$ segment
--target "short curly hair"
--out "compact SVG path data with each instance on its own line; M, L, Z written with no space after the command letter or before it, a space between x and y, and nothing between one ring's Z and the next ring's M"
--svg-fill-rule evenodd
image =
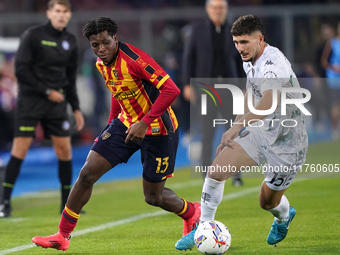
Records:
M264 27L261 21L257 16L253 15L246 15L238 18L233 24L230 33L234 36L248 35L256 31L260 31L264 36L266 42L265 30L264 32Z
M84 26L82 32L83 36L88 39L92 35L96 35L102 32L107 31L110 36L116 35L118 30L118 26L115 21L107 17L98 17L100 18L89 20Z

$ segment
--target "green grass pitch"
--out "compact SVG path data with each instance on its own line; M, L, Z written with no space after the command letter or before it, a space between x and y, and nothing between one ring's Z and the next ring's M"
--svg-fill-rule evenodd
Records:
M230 230L232 238L231 247L226 254L297 254L301 255L310 254L340 254L340 188L340 178L311 178L307 179L297 178L289 188L286 193L291 205L295 207L297 213L292 223L286 239L275 247L267 245L266 238L273 220L271 214L261 209L258 204L259 186L264 178L246 178L242 187L238 188L232 187L230 179L226 183L224 199L218 209L215 219L224 223ZM170 213L163 213L160 209L149 206L144 201L140 179L116 182L96 184L91 199L84 209L87 213L81 216L71 241L70 247L65 254L187 254L200 254L196 248L191 251L183 252L177 251L174 247L175 242L181 237L182 227L182 219ZM7 219L0 219L0 254L63 254L52 249L45 250L40 247L33 247L31 238L36 235L49 235L57 232L60 217L59 212L59 191L42 193L15 198L12 203L13 209L12 217ZM174 177L169 179L166 186L173 188L179 196L191 201L199 201L203 180L190 178L189 169L177 170ZM324 143L310 146L306 163L323 164L339 164L340 143Z

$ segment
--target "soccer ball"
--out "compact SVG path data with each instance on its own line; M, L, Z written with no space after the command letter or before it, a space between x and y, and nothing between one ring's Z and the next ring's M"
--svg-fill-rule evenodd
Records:
M218 221L207 221L200 224L197 229L194 236L195 244L197 248L201 253L208 254L222 254L226 252L230 246L231 242L231 236L229 231L227 227L222 223Z

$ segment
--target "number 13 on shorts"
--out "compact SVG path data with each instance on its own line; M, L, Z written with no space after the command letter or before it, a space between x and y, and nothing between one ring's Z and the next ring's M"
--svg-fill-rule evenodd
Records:
M165 173L168 168L169 164L168 162L169 158L170 157L167 157L163 158L156 158L156 160L158 163L156 171L156 173Z

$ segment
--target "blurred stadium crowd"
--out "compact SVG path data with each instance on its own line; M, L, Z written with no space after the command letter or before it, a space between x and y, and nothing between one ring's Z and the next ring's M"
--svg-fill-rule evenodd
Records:
M161 64L180 88L184 85L181 80L181 63L183 46L190 30L190 24L207 17L204 10L205 0L128 0L103 0L99 2L94 0L81 1L77 0L71 0L74 17L79 17L83 14L90 18L93 11L95 19L102 10L106 16L111 11L118 12L123 16L132 10L142 12L151 11L156 14L159 10L172 12L186 8L202 9L199 15L173 19L155 20L149 24L152 37L152 52L144 48L139 31L141 27L137 20L116 20L119 25L118 35L120 40L134 44L147 52ZM326 41L335 36L340 18L340 1L333 0L229 0L229 19L235 19L232 12L239 7L274 8L269 10L280 11L280 6L285 3L288 7L284 10L293 10L296 4L305 11L300 15L295 11L294 16L287 21L293 22L293 30L289 32L292 39L293 57L291 61L300 78L324 78L325 74L320 62L321 54ZM72 17L69 28L77 35L81 50L81 57L77 84L81 103L81 109L85 117L86 127L80 134L74 134L73 139L74 144L92 143L94 138L107 121L110 104L110 94L106 89L101 76L96 70L94 64L96 59L89 47L88 42L81 37L81 27L85 23ZM16 78L14 74L14 64L15 52L0 50L0 151L10 150L13 137L13 112L16 103L17 91ZM7 26L5 21L0 27L0 37L12 37L19 38L22 32L29 26L36 24L41 24L41 21L23 22L18 22L20 12L35 15L46 11L46 0L0 0L0 14L13 14L13 21ZM314 117L310 121L309 132L328 132L330 123L330 106L327 97L327 88L325 84L315 82L311 79L305 79L302 86L311 90L313 99L308 103ZM269 44L276 46L284 51L287 39L283 30L286 20L272 15L262 17L264 21ZM189 130L189 117L181 115L181 108L186 101L181 97L172 105L178 116L181 130L183 134ZM306 15L306 10L314 5L329 7L339 10L338 12L327 13L323 12L318 13L314 11L311 15ZM38 130L35 145L43 145L43 134Z
M71 0L73 11L87 11L100 10L115 9L124 10L128 9L159 8L175 7L196 6L203 6L206 0L142 0L144 1L136 0L102 0L99 5L97 0L89 0L85 1L79 0ZM12 11L13 12L44 12L46 9L46 0L0 0L0 12ZM266 5L289 4L301 4L324 3L330 3L339 2L336 0L229 0L230 6L243 5Z

